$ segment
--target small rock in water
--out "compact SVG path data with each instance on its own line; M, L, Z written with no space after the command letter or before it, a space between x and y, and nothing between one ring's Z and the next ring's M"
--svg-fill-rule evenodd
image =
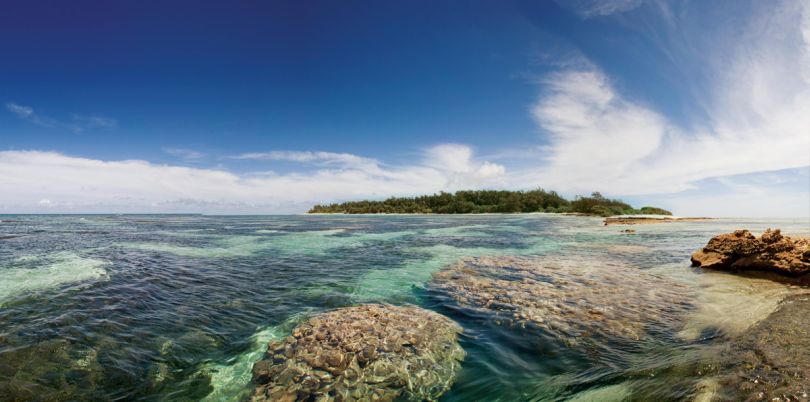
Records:
M613 339L639 340L645 337L648 329L672 327L678 323L678 318L692 302L687 286L624 264L601 261L556 260L540 257L504 257L481 257L465 259L434 275L429 288L455 302L449 307L461 310L462 314L483 316L495 324L518 328L540 329L565 342L576 342L579 338L595 335Z
M264 360L257 362L253 368L253 381L257 386L252 401L352 401L435 400L452 385L464 354L457 340L461 328L451 320L436 313L413 306L400 307L387 305L372 304L335 310L314 317L294 329L292 335L283 340L270 343Z
M713 237L705 247L693 253L691 260L693 265L712 269L736 271L744 270L765 271L771 271L790 276L800 276L810 273L810 239L804 238L793 238L781 235L780 229L773 230L768 229L758 239L747 230L738 230L729 234L723 234Z

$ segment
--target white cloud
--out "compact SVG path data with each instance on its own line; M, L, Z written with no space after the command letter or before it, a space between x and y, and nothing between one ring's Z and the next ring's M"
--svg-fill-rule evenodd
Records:
M533 115L543 129L551 135L552 144L545 149L548 166L542 178L563 178L572 185L593 188L594 181L600 182L605 177L620 179L632 173L633 162L647 157L659 147L669 129L663 118L641 106L627 101L617 95L605 76L596 70L584 71L572 71L554 74L545 81L546 95L532 110Z
M678 34L661 34L662 44L681 38L691 43L674 43L666 49L672 61L683 59L702 69L698 82L701 88L693 103L702 110L689 124L668 117L651 106L624 95L604 72L587 60L559 64L560 71L546 76L541 83L543 90L530 113L547 137L548 143L501 151L498 164L478 158L471 147L460 144L441 144L425 150L422 157L404 166L387 165L380 160L348 153L305 151L276 151L242 154L229 159L297 163L301 168L286 174L259 172L237 174L224 170L158 165L142 161L107 161L73 157L52 152L0 151L0 211L29 212L58 209L67 212L133 211L142 212L301 212L315 202L408 195L472 188L500 187L526 189L539 186L575 195L597 190L613 195L659 200L681 214L807 215L810 184L800 179L781 187L762 184L781 180L779 174L760 175L760 181L740 181L739 175L807 167L810 163L810 2L786 0L761 6L749 21L735 21L746 29L695 38L681 35L678 18L687 18L662 6L666 13L666 28ZM31 107L10 103L5 107L20 117L41 125L62 124L38 116ZM616 2L609 11L603 3L591 11L593 16L625 11L636 2ZM187 160L203 157L194 150L168 148L164 151Z
M579 16L584 19L603 16L630 11L640 6L644 0L555 0L559 5L563 7L574 11Z
M22 118L30 118L33 114L33 109L30 107L20 105L13 103L5 103L8 110Z
M163 151L171 155L184 160L188 161L192 161L201 159L205 157L205 154L191 149L181 148L164 148Z
M441 144L426 151L425 165L445 173L448 177L447 190L453 190L484 187L490 185L503 184L501 179L505 176L506 170L504 166L489 162L479 162L474 159L472 149L466 145L456 144Z
M810 166L801 168L773 171L709 179L696 183L696 189L680 193L645 196L645 202L676 211L681 215L692 216L754 217L810 217Z
M26 106L11 102L5 104L7 110L21 118L41 127L66 129L75 133L79 133L89 129L99 128L102 129L112 129L117 127L117 120L101 116L87 116L75 114L71 114L71 122L66 122L57 120L37 114L32 107Z
M371 168L379 164L377 160L346 153L299 151L270 151L272 152L252 153L246 153L232 157L232 159L253 160L278 161L285 161L308 164L327 166L339 166L361 168Z
M74 122L74 128L81 130L92 128L112 129L117 127L117 120L101 116L87 116L72 114L71 117Z
M51 119L45 118L40 116L34 112L33 108L11 102L5 105L7 109L11 112L15 114L22 119L29 121L34 124L46 127L55 127L57 123Z
M509 178L511 182L532 183L571 192L582 192L597 188L615 194L638 194L671 193L693 188L697 181L709 178L800 167L810 165L810 49L807 33L810 26L810 4L787 1L748 25L748 34L723 42L730 55L721 73L708 73L714 78L705 112L708 117L695 129L677 125L650 107L624 97L598 68L560 71L543 80L544 93L531 110L539 125L550 137L552 143L543 149L542 162L516 176Z
M383 198L393 195L409 195L456 189L456 185L483 185L503 175L503 166L476 161L470 149L460 145L440 146L426 150L424 162L406 166L385 166L372 159L346 154L312 153L312 157L299 158L305 154L274 154L309 160L331 160L329 156L344 155L337 159L362 162L325 167L309 173L271 174L236 174L228 171L153 164L141 160L107 161L74 157L52 152L26 151L0 151L0 187L7 189L0 200L0 211L33 212L56 209L66 212L181 212L236 213L302 212L315 203L362 198ZM46 206L41 200L59 200ZM456 154L448 158L446 151Z

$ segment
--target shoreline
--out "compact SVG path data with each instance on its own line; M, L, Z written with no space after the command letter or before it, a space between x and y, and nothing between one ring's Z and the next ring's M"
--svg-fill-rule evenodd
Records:
M684 217L662 216L613 216L609 217L605 217L603 222L604 226L621 225L635 225L654 224L678 222L698 222L715 220L719 218L703 217Z

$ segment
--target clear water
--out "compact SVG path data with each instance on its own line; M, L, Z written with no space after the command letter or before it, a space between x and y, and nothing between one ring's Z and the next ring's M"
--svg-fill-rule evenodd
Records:
M738 334L774 309L776 296L789 291L787 285L690 269L688 255L715 234L743 227L756 231L778 226L787 234L810 235L808 220L721 220L636 226L636 235L620 234L621 226L602 227L600 219L543 215L421 216L24 216L0 215L0 394L14 399L111 400L240 400L249 394L250 367L261 355L268 340L287 335L299 320L319 311L366 302L413 303L449 315L465 328L461 341L468 354L455 387L442 398L447 401L573 400L577 401L642 400L679 400L696 397L707 380L694 372L728 336ZM528 255L597 265L606 258L685 283L695 292L695 305L684 308L684 321L637 346L602 340L601 353L589 353L540 334L514 331L457 315L424 288L433 273L465 256Z

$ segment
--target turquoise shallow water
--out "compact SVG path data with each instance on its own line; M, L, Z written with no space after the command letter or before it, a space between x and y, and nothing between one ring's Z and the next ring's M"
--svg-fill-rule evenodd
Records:
M319 311L366 302L412 303L446 314L463 325L462 345L468 353L458 380L443 401L499 400L679 400L692 398L701 379L693 376L690 367L704 359L727 336L744 331L747 324L770 312L768 301L785 289L780 285L700 272L689 267L688 256L715 234L743 227L756 231L780 226L786 234L810 235L808 220L735 219L637 226L635 235L620 234L621 226L603 227L600 219L546 215L409 216L18 216L0 215L0 393L8 399L120 400L239 400L249 393L250 368L270 338L285 336L298 321ZM694 294L695 304L684 308L684 319L642 343L628 344L605 338L593 349L579 348L542 334L495 327L459 313L424 288L433 273L465 256L539 256L589 267L610 260L686 284Z

